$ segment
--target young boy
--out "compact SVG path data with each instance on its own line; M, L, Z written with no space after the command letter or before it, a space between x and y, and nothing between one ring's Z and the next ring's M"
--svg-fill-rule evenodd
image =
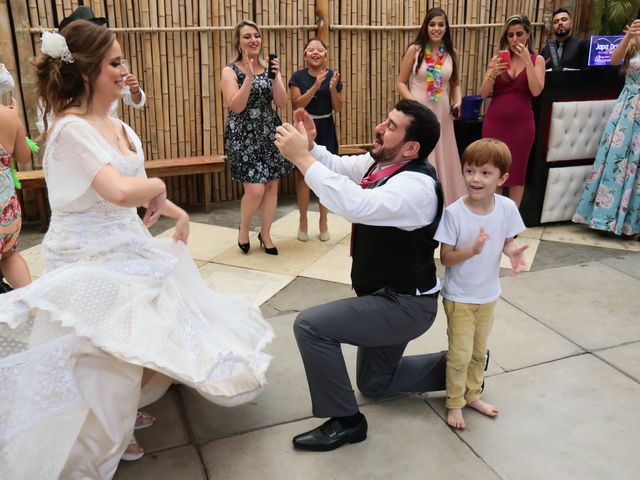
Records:
M481 400L484 367L488 335L491 329L495 304L501 292L499 280L500 259L503 252L511 261L513 276L527 267L522 253L528 246L518 247L513 241L513 237L526 229L514 202L506 197L496 194L496 189L506 181L512 156L506 144L498 140L487 138L472 143L462 155L463 173L468 193L446 208L434 239L441 241L440 260L446 268L442 296L448 323L447 329L449 348L447 357L446 376L448 423L452 428L463 429L465 425L461 409L467 405L490 417L498 415L498 408Z

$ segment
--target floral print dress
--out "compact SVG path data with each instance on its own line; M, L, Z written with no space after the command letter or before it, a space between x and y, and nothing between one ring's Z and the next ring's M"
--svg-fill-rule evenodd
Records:
M266 69L262 74L253 76L251 91L245 109L239 113L230 111L227 120L224 137L225 143L225 150L228 160L233 180L245 183L263 183L284 176L295 167L281 155L274 143L276 127L282 123L277 113L272 106L273 95L271 81L268 77L268 73ZM243 84L246 74L233 63L230 65L237 77L239 87Z
M619 235L632 235L640 232L640 180L638 176L638 166L640 158L640 51L630 59L627 70L625 84L610 115L601 140L593 167L573 218L573 222L586 224L593 229L610 232Z
M0 145L0 249L0 253L4 253L16 250L18 245L17 239L20 231L21 219L21 211L10 169L11 156Z

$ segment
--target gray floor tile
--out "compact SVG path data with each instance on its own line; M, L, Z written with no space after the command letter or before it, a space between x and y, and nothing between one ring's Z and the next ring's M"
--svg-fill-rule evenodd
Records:
M212 442L201 447L202 456L208 471L213 478L223 478L231 480L256 478L258 473L261 480L279 480L285 478L310 480L321 479L403 479L496 479L500 478L460 440L424 402L417 398L411 397L367 406L362 409L369 422L369 436L365 442L344 446L332 452L319 453L294 451L290 439L295 435L319 425L318 419L309 419Z
M499 300L496 306L494 324L489 339L489 345L491 352L491 360L504 369L508 371L554 360L585 352L581 348L503 300Z
M133 462L121 462L113 480L208 480L203 467L196 446L186 446L153 454L146 455L140 460Z
M502 280L503 293L502 297L510 303L584 348L591 349L605 348L640 339L640 324L637 320L640 309L640 282L633 279L628 275L598 262L588 263L523 274L517 278L506 278Z
M188 444L191 440L185 416L183 411L181 402L175 386L172 386L166 394L160 399L154 403L141 410L155 416L157 420L155 424L150 427L143 429L134 431L137 440L147 453L151 453Z
M281 312L270 305L267 302L263 304L260 307L261 312L264 318L270 318L279 315Z
M300 311L310 307L336 300L356 296L350 285L302 277L298 277L269 300L268 304L280 311Z
M606 258L599 261L609 266L640 280L640 254L636 253L630 253L626 254L620 254L616 256Z
M486 462L505 479L534 480L545 479L566 480L636 479L638 472L637 448L640 438L637 427L640 422L640 412L637 408L637 399L640 394L640 385L590 354L586 354L530 368L495 376L485 394L484 399L499 406L500 412L496 419L490 419L473 410L465 409L466 429L458 435ZM428 400L444 418L444 402L440 400Z
M565 357L584 352L583 350L560 335L501 299L497 303L495 314L495 321L489 339L488 345L491 352L488 376ZM447 334L447 321L441 301L439 301L437 317L432 326L425 334L409 343L405 353L411 355L440 351L448 349Z
M606 258L618 256L622 253L620 250L567 243L552 241L542 240L539 245L535 258L532 264L531 271L536 271L594 261Z
M632 377L637 381L640 382L640 342L633 343L599 351L595 354L610 363Z

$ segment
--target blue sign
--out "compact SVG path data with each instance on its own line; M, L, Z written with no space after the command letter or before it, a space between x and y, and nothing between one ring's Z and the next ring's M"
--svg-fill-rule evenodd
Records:
M611 64L611 56L613 52L625 35L596 35L591 37L588 64L590 66L605 66Z

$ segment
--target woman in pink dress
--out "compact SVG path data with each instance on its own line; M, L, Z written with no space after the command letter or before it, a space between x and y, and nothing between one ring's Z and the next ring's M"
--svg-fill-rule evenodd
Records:
M512 156L512 163L508 173L509 177L503 185L508 187L510 197L519 208L523 196L528 159L535 136L535 127L531 99L541 93L544 87L545 73L544 57L534 54L531 36L532 28L530 21L525 15L518 14L507 18L499 43L500 50L509 52L510 61L508 65L496 55L490 61L479 92L484 98L493 95L484 120L482 134L483 138L494 138L502 141L508 145Z
M436 114L441 127L440 140L427 160L436 168L437 175L442 185L446 205L450 204L466 193L454 132L453 117L459 115L461 96L460 78L457 55L452 43L446 12L439 8L432 8L427 13L417 36L413 43L408 47L401 64L400 71L397 82L397 88L402 98L416 100L428 107Z

